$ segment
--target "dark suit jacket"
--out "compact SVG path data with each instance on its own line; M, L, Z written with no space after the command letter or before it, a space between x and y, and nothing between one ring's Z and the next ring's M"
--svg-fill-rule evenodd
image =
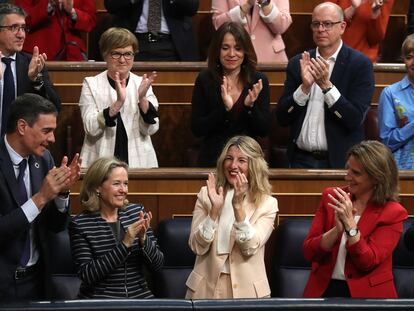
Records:
M234 108L227 112L224 105L221 95L220 84L215 81L208 70L203 70L197 77L193 91L192 100L192 110L191 129L195 136L203 137L203 141L200 150L198 166L213 167L216 165L217 158L228 139L236 135L247 135L254 138L267 136L271 117L269 107L270 103L269 88L269 83L267 78L263 73L255 72L254 83L261 79L263 83L263 88L254 104L253 108L248 108L243 105L241 110L236 112ZM243 101L252 85L246 85L240 98Z
M165 18L174 44L180 57L180 61L199 61L199 54L193 30L192 21L192 16L197 13L199 2L198 0L162 0L162 5ZM143 0L137 0L133 5L130 0L105 0L104 3L107 11L115 16L114 22L114 26L123 27L128 29L134 34L138 22L142 12L143 4Z
M407 210L397 202L388 202L383 205L369 203L360 218L357 225L361 235L360 241L352 245L345 244L347 252L344 271L352 298L397 298L397 293L393 282L392 263L392 255L403 230L403 222L407 217ZM321 297L328 286L336 263L341 237L339 237L331 250L323 249L320 245L323 234L335 226L335 217L334 210L328 205L329 199L328 194L335 196L332 188L328 188L323 192L321 201L312 223L311 227L303 245L304 255L307 260L312 261L312 270L304 292L304 297Z
M30 225L23 211L20 207L24 202L19 202L17 195L17 183L12 162L8 153L3 138L0 142L0 250L0 300L7 298L9 289L13 287L14 281L14 272L19 265L20 259L26 238ZM50 294L49 288L50 280L49 266L50 268L48 247L45 242L47 230L57 232L65 228L68 220L68 213L62 213L58 211L53 201L50 201L44 208L35 220L35 229L38 236L37 240L40 253L39 262L44 273L46 299ZM42 157L32 156L29 157L30 178L33 195L38 192L44 178L48 172L54 165L53 159L47 150Z
M345 162L346 154L350 147L363 140L365 136L364 129L364 121L369 108L374 90L374 80L373 67L371 61L363 54L355 50L350 48L344 44L339 53L332 72L330 80L336 87L340 91L341 95L337 102L330 108L325 104L325 125L329 155L329 160L331 168L344 168ZM281 125L291 127L290 136L290 142L288 148L288 157L291 158L294 151L294 146L300 133L307 109L308 105L302 107L295 103L293 98L293 94L302 83L300 72L300 63L301 53L292 58L287 65L286 73L287 77L284 86L284 91L278 102L276 109L276 116ZM310 55L314 58L316 54L316 50L311 50Z
M38 91L34 88L32 83L28 76L28 69L32 56L29 54L20 52L16 54L16 62L17 84L17 96L21 95L25 93L34 93L46 98L50 100L56 107L58 111L60 111L61 103L60 99L51 82L49 79L48 72L45 66L42 71L44 84L42 88Z

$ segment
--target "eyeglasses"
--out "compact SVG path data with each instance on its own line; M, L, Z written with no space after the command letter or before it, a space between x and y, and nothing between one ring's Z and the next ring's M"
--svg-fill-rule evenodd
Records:
M12 25L6 25L0 26L0 28L6 29L10 31L14 34L15 34L20 30L24 32L28 32L29 30L29 28L25 25L14 24Z
M317 21L312 21L310 25L313 30L318 30L321 25L323 29L328 30L332 29L333 26L342 22L342 21L333 22L331 21L325 21L321 22Z
M130 60L134 58L135 53L133 52L128 52L122 53L114 51L115 52L111 52L110 54L113 59L119 59L123 56L125 60Z

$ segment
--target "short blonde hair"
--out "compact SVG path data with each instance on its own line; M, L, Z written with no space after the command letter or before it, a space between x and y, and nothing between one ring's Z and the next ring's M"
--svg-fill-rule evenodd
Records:
M134 52L138 52L138 43L137 39L134 34L131 33L128 29L116 27L111 27L104 32L100 38L99 43L100 53L104 59L112 50L119 48L124 48L130 46L132 46Z
M85 212L95 212L99 211L99 198L97 192L98 187L102 185L109 177L112 172L112 170L118 167L123 167L128 173L128 164L113 157L107 158L100 158L94 161L89 167L84 177L81 185L80 196L81 204Z
M401 57L404 59L412 52L414 51L414 34L411 34L407 36L402 45L401 50Z
M352 147L348 152L347 159L352 156L360 163L366 172L372 179L375 184L375 188L373 194L372 201L377 204L383 205L388 201L398 201L399 193L399 178L398 169L394 158L389 148L380 142L372 140L366 140Z
M271 195L271 186L268 179L269 173L268 165L264 157L262 149L256 140L248 136L236 136L229 139L229 140L223 149L217 161L217 169L216 187L230 188L230 185L225 176L223 164L230 147L234 146L241 150L242 153L248 157L248 173L249 190L253 201L257 206L266 195Z

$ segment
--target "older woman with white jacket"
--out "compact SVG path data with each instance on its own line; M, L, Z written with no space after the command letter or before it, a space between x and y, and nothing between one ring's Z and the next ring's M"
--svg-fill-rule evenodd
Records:
M86 77L83 83L79 104L85 131L85 137L81 152L82 164L85 168L95 160L100 157L114 156L128 163L131 168L159 167L150 136L158 131L159 125L158 110L158 101L152 90L151 86L156 76L155 71L147 77L146 73L141 77L130 72L133 65L134 55L138 48L138 43L136 37L126 29L120 28L110 28L101 35L99 44L101 53L107 65L107 70L93 77Z

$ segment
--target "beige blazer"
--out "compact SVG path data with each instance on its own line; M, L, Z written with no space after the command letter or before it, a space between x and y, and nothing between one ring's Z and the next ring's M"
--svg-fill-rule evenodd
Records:
M253 8L252 14L247 16L244 20L241 16L240 4L245 2L240 0L212 0L212 5L213 17L212 15L213 24L216 29L225 22L232 21L242 23L250 36L259 62L287 62L288 60L285 50L285 45L282 38L282 34L286 31L292 22L291 16L289 12L289 0L271 0L274 8L268 16L265 16L261 9L256 4Z
M246 213L250 223L255 228L255 234L250 240L243 243L236 242L234 228L231 233L230 244L231 254L217 255L217 228L213 241L209 244L200 236L199 227L200 223L205 220L210 210L211 206L206 187L202 187L199 193L193 214L189 245L193 252L197 255L194 268L186 282L188 288L186 296L186 299L209 299L214 297L214 294L221 270L227 259L229 260L231 283L232 281L233 298L260 298L270 296L270 289L266 273L264 258L265 244L274 228L274 223L278 208L277 200L273 197L267 196L258 208L255 207L247 197L245 203L247 206Z
M107 78L107 70L93 77L85 77L83 84L79 104L85 132L85 137L81 152L82 162L82 167L87 167L95 160L100 157L114 156L116 133L116 126L112 127L106 127L103 114L103 110L117 100L116 90L111 87ZM129 166L132 168L138 168L159 167L150 136L158 131L160 119L156 118L156 124L148 124L142 119L138 105L138 88L141 82L142 78L130 72L130 76L126 91L126 100L121 110L121 114L128 138L128 146ZM149 102L158 110L158 102L150 86L146 96Z

